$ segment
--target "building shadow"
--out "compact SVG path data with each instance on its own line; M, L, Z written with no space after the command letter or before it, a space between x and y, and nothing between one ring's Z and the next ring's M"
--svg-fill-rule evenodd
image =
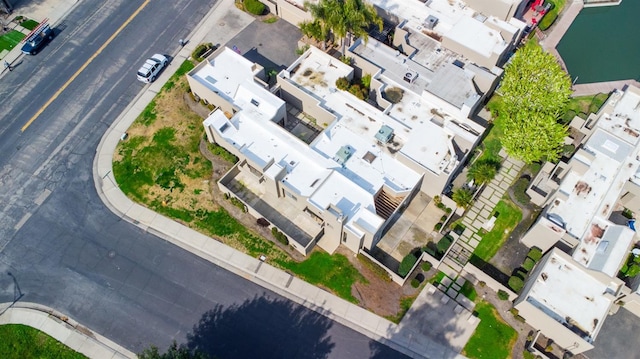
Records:
M203 353L212 358L238 359L251 358L286 358L319 359L328 358L334 346L328 334L333 322L322 315L286 300L275 300L264 297L255 297L242 303L229 306L218 305L213 309L205 313L187 336L187 349Z

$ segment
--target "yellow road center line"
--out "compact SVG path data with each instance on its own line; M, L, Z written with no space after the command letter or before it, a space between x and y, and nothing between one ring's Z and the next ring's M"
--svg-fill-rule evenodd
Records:
M59 88L49 100L39 109L21 129L23 133L46 109L76 78L114 39L143 9L152 0L145 0L144 2L109 38L81 67L67 80L63 86Z

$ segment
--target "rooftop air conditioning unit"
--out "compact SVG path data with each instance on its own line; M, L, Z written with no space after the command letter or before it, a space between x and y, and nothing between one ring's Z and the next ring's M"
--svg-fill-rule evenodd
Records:
M428 29L433 29L437 24L439 20L438 18L432 15L429 15L424 22L424 27Z
M409 71L405 73L403 80L406 82L411 84L417 77L417 73L411 72Z

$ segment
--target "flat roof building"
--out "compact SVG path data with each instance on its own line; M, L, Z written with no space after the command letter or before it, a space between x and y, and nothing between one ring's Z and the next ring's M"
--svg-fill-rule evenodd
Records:
M440 194L462 160L477 142L484 128L461 115L459 107L439 107L438 99L422 86L414 90L395 82L378 67L367 62L366 70L348 65L313 47L277 76L277 86L269 90L262 79L264 70L228 48L216 50L211 58L200 64L187 75L193 92L199 97L219 107L203 122L209 140L218 144L239 157L239 163L218 183L223 191L242 200L253 215L265 218L289 237L293 246L305 255L317 242L331 253L340 243L355 251L373 248L394 214L405 206L419 190L431 195ZM378 105L361 100L348 92L336 88L336 81L341 78L353 79L356 71L368 71L372 75L372 91L381 91L390 85L401 90L403 99L396 104L383 101L383 94L378 92ZM290 126L299 126L288 107L302 111L322 129L312 140L303 141L290 131ZM478 102L482 97L476 93L469 98ZM359 62L367 61L359 54Z

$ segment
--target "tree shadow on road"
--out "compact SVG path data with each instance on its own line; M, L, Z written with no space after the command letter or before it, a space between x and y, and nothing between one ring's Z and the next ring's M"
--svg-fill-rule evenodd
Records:
M285 300L274 300L263 297L256 297L243 303L226 307L219 305L204 314L199 322L187 336L187 347L192 351L199 351L212 357L230 359L239 358L292 358L315 359L328 358L334 346L327 334L332 325L332 321L322 315Z

